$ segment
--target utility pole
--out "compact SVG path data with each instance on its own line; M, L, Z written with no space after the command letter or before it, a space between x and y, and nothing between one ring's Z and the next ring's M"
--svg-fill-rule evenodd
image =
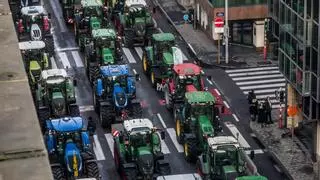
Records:
M228 0L225 0L225 31L224 29L225 37L225 60L227 65L229 62L229 41L228 43L229 39L229 33L228 18Z

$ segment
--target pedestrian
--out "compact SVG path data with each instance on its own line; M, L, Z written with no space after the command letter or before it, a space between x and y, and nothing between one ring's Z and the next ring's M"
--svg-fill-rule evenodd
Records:
M272 104L270 100L270 99L269 95L265 100L265 107L266 111L265 109L266 115L266 123L269 124L273 124L273 121L271 115L272 108Z
M264 120L264 115L263 117L264 112L263 114L264 107L263 109L263 104L264 103L260 102L258 104L258 123L261 123L261 126L263 126Z
M251 90L248 95L248 96L247 100L248 98L249 107L249 111L251 116L251 120L254 121L256 120L257 112L257 108L258 104L255 93L254 94L254 90Z

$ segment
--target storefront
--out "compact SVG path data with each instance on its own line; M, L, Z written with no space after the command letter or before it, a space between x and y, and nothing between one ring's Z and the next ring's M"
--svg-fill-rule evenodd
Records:
M250 20L246 21L231 21L230 24L230 31L231 41L232 43L248 45L253 45L253 34L254 34L253 30L253 26L254 22Z

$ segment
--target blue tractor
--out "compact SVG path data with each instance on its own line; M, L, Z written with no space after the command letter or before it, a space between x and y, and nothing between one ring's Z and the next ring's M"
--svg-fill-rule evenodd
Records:
M110 128L112 123L122 121L130 117L134 118L138 118L142 116L142 108L140 102L136 97L136 89L135 82L140 80L139 74L135 74L135 76L129 74L129 69L128 65L111 65L107 66L101 66L100 71L99 78L97 78L94 84L94 88L93 95L95 110L98 112L99 116L100 123L103 128Z
M99 178L99 171L97 163L92 148L90 141L90 136L88 130L91 127L88 127L88 122L84 118L80 117L65 117L63 118L46 120L46 124L47 128L45 135L46 144L51 164L52 171L54 180L76 179L84 177L93 178Z

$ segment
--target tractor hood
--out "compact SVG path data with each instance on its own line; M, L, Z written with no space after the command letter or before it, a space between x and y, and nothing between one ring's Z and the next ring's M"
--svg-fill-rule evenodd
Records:
M53 92L52 95L52 108L54 115L59 116L66 114L66 103L63 95L62 92Z
M82 171L82 160L79 149L77 147L73 142L67 142L66 146L65 147L65 156L64 156L67 168L69 173L73 174L74 177L78 177L80 172Z
M124 108L126 107L128 102L127 97L127 96L124 89L121 87L119 83L116 83L114 86L113 95L115 104L117 108Z
M114 59L112 51L110 48L103 48L102 50L103 64L105 65L110 64L114 64Z
M214 132L214 130L210 121L206 115L200 115L198 116L200 125L203 133L203 135L208 136L208 137L213 136Z
M38 24L32 24L31 26L30 35L32 40L34 41L41 40L42 38L42 33L41 29Z
M81 117L67 117L63 118L57 119L52 119L50 125L51 126L50 129L53 129L60 132L68 132L77 131L83 128L84 125L83 120Z
M139 147L138 150L138 164L140 171L141 172L145 175L152 175L154 170L154 162L153 155L148 147Z

